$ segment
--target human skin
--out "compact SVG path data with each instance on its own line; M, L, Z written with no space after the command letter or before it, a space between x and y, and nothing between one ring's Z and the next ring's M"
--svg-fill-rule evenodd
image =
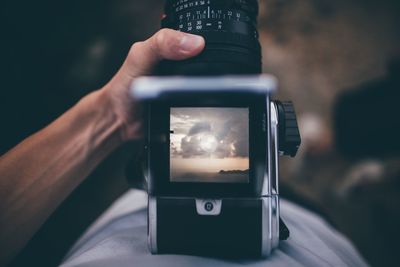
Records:
M201 37L167 29L163 29L147 40L133 44L123 65L110 82L100 89L84 97L77 104L48 126L25 140L0 158L0 266L4 266L11 261L26 244L40 227L62 202L93 170L100 163L113 151L124 143L130 140L140 139L142 134L141 129L140 105L129 95L129 87L133 80L138 77L151 74L158 62L163 59L181 60L195 56L203 50L206 41Z

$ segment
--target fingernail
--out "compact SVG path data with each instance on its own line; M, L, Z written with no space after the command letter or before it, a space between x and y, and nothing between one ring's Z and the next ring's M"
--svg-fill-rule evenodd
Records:
M198 48L202 45L203 45L204 41L203 37L196 35L190 34L186 34L181 38L179 46L182 52L190 52Z

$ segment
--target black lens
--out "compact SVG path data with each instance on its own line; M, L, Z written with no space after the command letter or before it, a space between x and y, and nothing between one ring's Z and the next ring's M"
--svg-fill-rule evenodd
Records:
M257 26L258 4L257 0L166 0L165 11L165 16L162 22L162 27L200 35L204 37L206 41L206 46L203 52L195 58L183 61L165 61L160 64L160 74L167 75L211 75L234 74L256 74L261 72L261 50L258 38Z

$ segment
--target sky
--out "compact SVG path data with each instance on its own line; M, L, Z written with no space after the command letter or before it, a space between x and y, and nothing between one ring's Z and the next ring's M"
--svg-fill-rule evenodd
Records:
M245 170L249 169L249 112L247 108L171 108L170 121L170 130L174 132L170 136L170 154L171 174L177 175L184 173L200 173L202 172L215 173L221 170Z

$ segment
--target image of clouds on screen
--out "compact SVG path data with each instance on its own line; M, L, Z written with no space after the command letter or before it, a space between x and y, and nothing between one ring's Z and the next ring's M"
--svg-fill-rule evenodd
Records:
M170 126L173 133L171 136L171 158L217 158L221 159L226 158L235 158L239 157L246 158L249 156L249 118L248 120L249 113L247 108L171 108Z

